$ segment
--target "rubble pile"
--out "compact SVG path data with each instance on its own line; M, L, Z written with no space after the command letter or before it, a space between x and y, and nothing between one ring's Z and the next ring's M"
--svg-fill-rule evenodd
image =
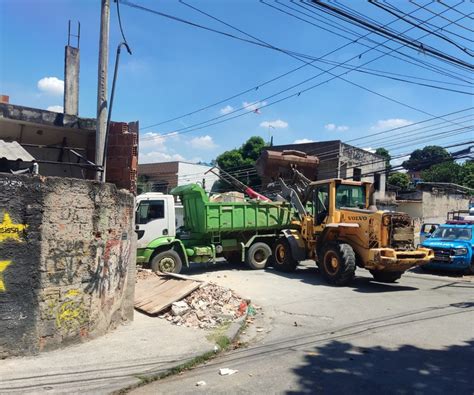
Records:
M136 278L136 282L140 281L138 280L143 280L156 275L151 269L147 269L139 267L137 267Z
M217 327L226 322L232 321L242 316L247 312L248 302L237 295L232 290L210 283L206 283L182 300L172 304L170 309L164 314L159 316L179 326L183 326L206 329Z

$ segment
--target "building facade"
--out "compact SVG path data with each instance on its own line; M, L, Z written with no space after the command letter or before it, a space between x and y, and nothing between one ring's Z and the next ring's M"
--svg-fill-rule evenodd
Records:
M384 158L371 152L346 144L339 140L333 140L331 141L316 142L297 144L281 145L270 147L273 151L295 150L302 151L309 155L313 155L319 158L319 164L315 170L312 180L321 180L333 178L351 179L357 181L365 181L373 183L376 191L375 194L376 199L385 200L386 178L386 164Z
M138 193L151 191L156 192L168 193L177 186L195 183L202 185L207 192L211 191L214 184L219 178L213 173L205 173L212 168L207 165L178 161L143 164L138 164L139 184Z

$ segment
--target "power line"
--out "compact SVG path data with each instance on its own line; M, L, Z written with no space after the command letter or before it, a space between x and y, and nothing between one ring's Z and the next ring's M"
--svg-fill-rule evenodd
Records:
M247 113L240 114L229 117L229 115L249 108L256 105L259 109L273 105L293 97L298 96L307 91L330 81L336 78L339 78L351 84L394 102L419 112L432 116L434 115L386 96L348 80L338 75L331 73L330 71L338 66L333 67L328 71L305 61L291 54L287 54L294 58L311 66L323 71L323 72L292 86L267 97L224 115L218 116L202 122L185 127L161 135L164 136L174 134L183 134L209 127L246 115ZM259 105L261 103L283 93L288 91L325 73L329 73L334 77L327 80L300 91L268 104ZM262 44L271 47L271 45L225 22L202 11L203 13L216 20L234 29L262 42ZM360 67L372 62L379 58L377 58L364 63ZM345 63L357 57L357 54L356 56L343 63Z
M375 32L380 35L385 37L389 37L394 40L404 43L408 47L427 53L437 58L443 59L453 64L455 64L474 71L474 65L466 62L460 59L447 54L423 43L414 41L410 38L406 38L399 34L392 32L377 24L371 23L366 20L354 16L338 8L318 0L311 0L313 5L321 9L330 14L333 13L337 14L350 21L365 28Z
M361 42L358 43L369 48L373 48L377 51L388 54L389 56L425 69L456 79L466 82L465 77L456 72L447 70L439 66L434 65L430 62L419 59L400 51L400 49L404 47L404 45L394 49L384 44L390 41L389 39L382 43L376 41L368 38L367 35L359 37L363 38L368 41L376 44L375 47L371 47ZM282 3L278 0L275 0L278 4L312 19L323 23L353 35L359 35L356 32L334 21L330 22L326 19L322 20L318 18L314 15L320 15L313 9L315 8L305 3L296 3L292 0L292 3L308 12L312 13L313 15L309 15L284 3ZM260 2L283 13L319 28L330 32L339 36L345 37L342 35L331 31L291 13L260 0ZM376 47L380 46L391 50L386 53ZM406 59L402 59L391 52L395 52L406 58ZM436 17L431 17L425 21L425 23L430 20ZM408 14L410 15L419 10L417 9ZM425 35L419 38L425 38L428 35ZM350 9L347 7L342 5L346 9ZM343 19L336 15L338 19ZM404 32L411 30L410 28ZM445 27L450 25L448 23ZM413 61L408 60L407 59L412 59ZM305 7L311 7L309 9Z
M440 14L438 14L438 15L427 7L427 5L420 5L416 2L413 0L409 0L409 1L417 6L422 8L426 10L428 12L432 14L434 14L443 19L450 22L459 27L469 31L473 32L473 30L466 27L462 25L457 23L457 21L453 21L450 19L445 17ZM464 19L465 17L464 15L462 18L458 19L458 21ZM468 40L471 41L473 40Z
M374 0L368 0L370 4L371 4L397 17L415 27L431 34L453 45L462 51L470 56L473 56L471 52L467 48L460 45L454 41L447 37L438 33L432 31L422 26L424 24L417 24L411 21L407 18L405 18L406 14L401 15L397 12L382 4Z

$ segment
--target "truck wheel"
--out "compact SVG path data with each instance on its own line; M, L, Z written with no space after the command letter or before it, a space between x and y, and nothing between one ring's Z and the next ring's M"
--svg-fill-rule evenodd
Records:
M182 267L182 263L181 259L179 255L176 251L172 250L168 250L157 254L151 261L151 268L153 272L174 273L180 273Z
M400 278L404 272L387 272L371 270L370 272L374 278L374 280L378 282L389 283L393 283L399 279L401 279Z
M349 284L355 276L356 264L356 259L355 254L352 248L349 244L341 243L329 243L323 250L319 260L319 266L321 273L328 283L340 286Z
M474 274L474 257L472 261L471 260L471 265L465 270L465 274Z
M275 269L281 271L286 272L290 272L295 271L298 265L298 261L293 258L290 246L286 238L280 238L276 243L273 250L273 265Z
M269 246L266 243L260 242L255 243L248 249L246 262L251 269L264 269L270 256L271 256L272 252Z

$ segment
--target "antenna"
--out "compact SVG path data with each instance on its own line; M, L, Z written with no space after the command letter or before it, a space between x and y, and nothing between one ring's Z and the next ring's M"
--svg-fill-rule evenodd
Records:
M76 37L77 39L77 48L79 48L80 40L80 23L78 20L77 25L77 34L71 34L71 20L69 20L68 23L68 44L66 45L70 46L71 37Z

